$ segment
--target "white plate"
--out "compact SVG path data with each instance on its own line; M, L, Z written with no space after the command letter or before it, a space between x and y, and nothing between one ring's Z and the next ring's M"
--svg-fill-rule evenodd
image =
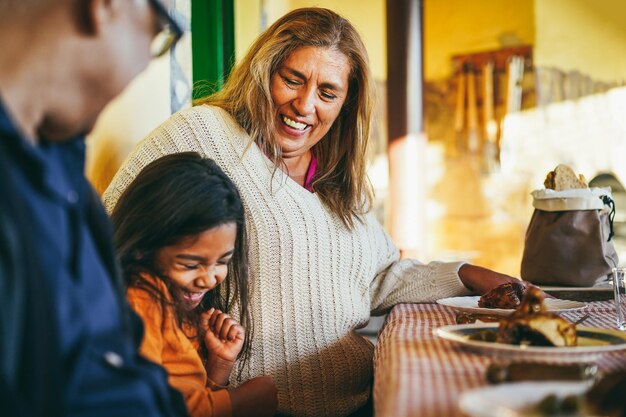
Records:
M469 336L476 332L489 329L497 331L499 323L486 323L484 324L474 324L452 325L440 327L435 330L435 334L439 337L475 351L498 357L548 360L553 362L584 361L594 361L601 355L607 352L626 349L626 332L614 330L581 326L577 326L578 345L570 347L553 347L513 345L501 343L469 340Z
M517 382L485 387L467 391L460 396L459 408L470 417L513 417L526 415L528 408L536 404L549 394L554 394L559 397L581 394L586 391L588 384L584 382Z
M472 313L505 316L512 314L515 309L507 309L485 308L478 307L479 296L467 296L465 297L451 297L437 300L437 303L443 305L450 307L456 310ZM553 298L545 298L544 303L548 311L561 313L581 309L587 306L585 303L576 301Z
M570 292L579 291L583 292L596 291L608 291L612 292L613 288L612 281L604 281L593 286L585 287L558 286L541 285L540 288L545 291L572 291Z

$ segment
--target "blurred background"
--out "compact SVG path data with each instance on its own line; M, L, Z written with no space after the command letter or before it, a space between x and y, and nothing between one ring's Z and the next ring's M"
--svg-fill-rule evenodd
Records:
M190 31L171 54L155 61L133 84L104 111L88 141L88 176L98 191L102 193L121 164L137 142L174 112L191 105L191 99L218 90L232 63L242 58L257 35L290 9L314 6L327 7L348 18L360 32L368 50L378 96L370 148L370 177L377 194L376 211L405 253L427 261L462 259L519 277L525 231L532 213L531 190L543 187L543 177L559 163L568 164L596 185L612 185L617 206L615 243L622 260L626 260L626 202L622 186L626 179L626 94L626 2L622 0L415 0L421 17L413 23L421 35L422 93L423 109L417 116L423 119L422 144L406 157L418 165L419 182L401 184L401 192L414 197L415 205L403 213L402 224L415 223L408 236L399 236L390 225L395 210L402 209L390 194L390 168L388 128L388 107L387 74L395 63L387 61L394 44L388 42L388 10L393 0L172 0L172 11L187 21Z

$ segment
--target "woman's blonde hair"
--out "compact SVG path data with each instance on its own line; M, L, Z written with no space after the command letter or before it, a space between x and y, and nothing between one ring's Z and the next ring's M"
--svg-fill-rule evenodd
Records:
M349 228L354 227L354 218L358 219L371 207L372 189L366 175L366 149L369 133L374 91L366 50L359 35L350 22L330 10L322 8L301 8L293 11L282 17L258 37L242 61L232 71L222 90L208 97L197 100L194 104L208 104L218 106L229 112L248 133L251 138L274 163L277 168L282 164L281 149L274 137L276 117L270 89L272 76L291 53L301 47L319 47L333 49L344 54L350 63L348 95L338 117L325 136L311 149L317 159L317 168L312 185L322 202Z

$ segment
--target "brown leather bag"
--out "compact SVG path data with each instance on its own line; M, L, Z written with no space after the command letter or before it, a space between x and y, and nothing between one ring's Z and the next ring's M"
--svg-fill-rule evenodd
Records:
M614 203L609 188L593 188L589 189L567 190L558 192L551 190L538 190L533 192L533 205L535 209L526 233L525 244L521 267L521 277L525 280L538 284L562 286L591 286L606 279L612 268L618 266L618 257L612 242L613 233L612 222L615 211Z

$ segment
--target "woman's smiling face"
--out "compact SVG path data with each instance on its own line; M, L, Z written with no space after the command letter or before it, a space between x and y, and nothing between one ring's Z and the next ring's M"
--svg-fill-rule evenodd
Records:
M189 309L195 308L202 300L205 294L219 285L226 277L228 273L228 264L234 252L237 230L237 225L233 223L228 223L223 225L209 229L195 236L185 238L176 244L162 248L156 252L156 265L159 272L173 282L181 292L183 298L186 302Z
M337 118L346 99L348 92L350 65L348 58L342 53L334 49L323 47L301 47L290 54L273 75L271 81L271 95L276 111L276 126L275 137L282 150L282 156L286 158L303 155L312 147L323 138Z

